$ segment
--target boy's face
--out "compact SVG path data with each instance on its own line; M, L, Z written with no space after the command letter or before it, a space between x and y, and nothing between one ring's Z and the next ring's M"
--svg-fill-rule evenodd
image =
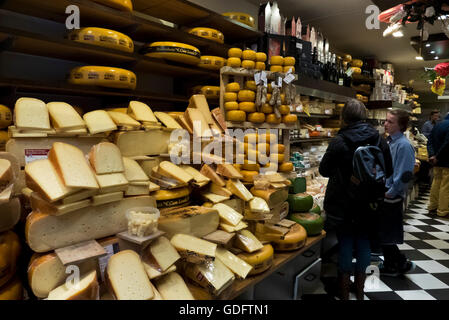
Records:
M400 128L398 122L397 116L390 114L392 113L387 113L387 117L385 123L384 122L385 130L389 135L392 135L398 132L400 132Z

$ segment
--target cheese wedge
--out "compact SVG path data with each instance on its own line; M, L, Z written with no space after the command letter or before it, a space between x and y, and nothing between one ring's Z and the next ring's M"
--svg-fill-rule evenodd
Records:
M97 181L100 188L100 192L108 189L114 187L123 187L128 185L129 183L124 174L122 173L115 173L111 174L95 175Z
M254 213L268 214L270 213L270 209L267 203L264 199L258 197L254 197L253 199L249 201L249 203L250 211Z
M247 228L248 226L245 222L241 221L237 226L233 226L228 224L222 223L219 224L220 229L230 233L239 231Z
M25 177L27 186L33 190L35 190L45 197L48 201L53 202L57 201L65 197L71 193L73 189L66 187L61 178L52 164L49 159L43 159L41 160L37 160L26 164L25 169Z
M130 183L127 188L125 192L125 196L133 196L144 195L148 195L150 191L149 190L149 182L147 182L143 185L134 185Z
M204 164L201 169L200 173L202 174L211 180L211 181L219 186L223 187L226 186L226 182L218 175L217 174L209 165L205 164Z
M76 285L73 284L69 285L66 283L54 289L49 293L48 300L99 300L99 284L97 280L97 274L95 269L82 277Z
M131 117L138 121L154 123L158 123L158 121L150 107L144 103L137 101L130 101L127 112Z
M138 162L129 158L125 157L123 157L124 168L125 170L125 175L126 179L130 182L134 182L149 181L149 178L145 173L142 168L138 163Z
M166 300L195 300L183 279L177 272L172 272L168 274L155 280L155 285L157 289L165 301Z
M64 183L67 187L75 187L90 189L98 189L99 187L95 179L95 176L92 170L84 156L83 152L79 149L69 144L59 142L55 142L47 157L55 167L57 172L62 176Z
M107 267L107 276L113 295L119 300L148 300L152 299L154 295L151 284L139 256L136 252L129 250L124 250L110 257Z
M66 197L61 200L62 204L69 204L83 200L84 200L93 196L97 194L99 190L95 189L88 189L86 190L82 190L78 192L72 194Z
M243 179L243 177L232 164L218 164L217 167L217 174L221 175L228 178L237 179Z
M249 231L247 230L240 230L236 235L234 245L238 248L246 252L250 253L254 252L263 248L263 247L262 243L258 240L256 236Z
M201 286L206 289L212 294L216 296L220 295L224 290L230 286L235 279L234 275L220 260L216 259L215 261L204 264L198 265L187 265L185 272L186 276Z
M64 204L60 205L50 203L41 198L38 193L32 193L30 200L30 205L34 212L42 212L50 215L57 216L63 215L72 212L83 209L89 207L92 203L90 199L82 200L68 204Z
M214 124L214 120L213 120L211 112L208 105L206 97L203 95L194 95L190 97L188 108L193 108L197 109L203 114L205 121L209 124Z
M232 192L225 188L218 185L214 183L211 183L209 191L212 193L226 197L230 197L232 196Z
M170 240L163 236L161 236L151 242L148 246L144 251L142 255L142 260L157 270L163 272L167 270L178 261L181 257L171 243Z
M83 114L83 118L91 134L95 134L104 132L108 132L117 130L117 126L106 111L102 110L97 110Z
M147 274L150 280L152 280L173 272L175 272L177 269L176 265L173 265L167 269L168 270L162 272L154 268L148 264L144 262L143 263L144 267Z
M192 128L194 137L210 138L212 135L209 125L205 119L202 112L199 109L187 108L185 113L185 117L189 124Z
M82 129L87 128L85 123L77 111L70 105L64 102L51 102L46 105L48 110L53 127L58 131L65 131L69 130Z
M211 180L210 179L199 172L199 171L192 167L187 165L181 165L180 167L190 175L194 178L195 182L200 183L207 183Z
M216 258L219 260L228 268L241 279L245 279L251 271L253 267L224 248L217 247L216 254Z
M242 183L240 180L236 179L229 179L226 184L226 188L234 194L234 195L247 202L253 199L254 197Z
M115 193L110 193L98 195L92 197L92 205L95 206L122 200L124 196L123 193L124 192L113 192Z
M150 181L149 184L149 192L152 192L160 190L160 186Z
M219 213L220 218L221 222L229 225L236 226L240 223L243 218L243 215L242 215L230 207L224 204L220 203L213 205L213 208L217 210Z
M20 130L42 130L47 131L51 129L50 124L50 120L48 110L44 101L32 98L21 98L16 101L14 112L14 119L15 127Z
M228 200L231 198L228 196L223 196L215 194L216 193L204 192L206 193L202 193L201 195L204 199L213 203L216 204L220 203L226 200Z
M271 234L276 235L281 237L279 239L286 235L290 230L290 229L285 227L277 226L267 223L256 223L256 227L255 231L256 233L265 234Z
M158 170L158 174L159 173L167 177L169 177L177 180L184 183L188 183L193 180L194 180L194 177L181 168L174 164L168 161L164 161L159 164Z
M176 234L171 238L171 243L176 249L184 260L196 264L201 264L205 262L211 262L215 260L215 253L217 246L216 244L187 234Z
M6 185L11 181L13 173L12 172L11 162L9 160L5 159L0 159L0 184L2 185Z
M161 122L168 128L173 129L182 129L182 128L176 120L169 115L163 112L154 112L154 114L159 120Z
M88 155L89 161L92 167L95 171L97 175L116 173L120 173L125 171L124 165L120 150L115 144L108 142L102 142L98 144L93 146L90 151Z
M126 127L132 129L139 129L141 126L140 122L139 122L135 120L127 114L125 113L114 111L107 111L109 115L116 125L116 126L121 127Z
M193 128L186 119L184 115L179 115L177 119L178 122L181 126L184 129L191 135L193 135Z

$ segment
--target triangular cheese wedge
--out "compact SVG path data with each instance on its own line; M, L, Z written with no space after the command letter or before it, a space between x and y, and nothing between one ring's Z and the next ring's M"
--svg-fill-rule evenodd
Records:
M130 101L127 113L133 118L138 121L154 123L158 123L158 121L150 107L146 104L138 101Z
M154 114L167 128L174 129L182 129L182 128L175 119L174 119L169 115L163 112L154 112Z
M223 187L226 186L226 182L209 166L210 165L205 164L204 164L200 171L200 173L209 178L211 181L219 186Z
M52 102L47 104L47 108L54 128L60 131L72 130L77 129L82 129L86 127L85 123L77 111L70 105L64 102Z
M50 124L50 120L48 110L46 106L45 102L38 99L30 98L21 98L16 101L14 112L14 119L15 127L19 130L35 130L46 131L51 129Z

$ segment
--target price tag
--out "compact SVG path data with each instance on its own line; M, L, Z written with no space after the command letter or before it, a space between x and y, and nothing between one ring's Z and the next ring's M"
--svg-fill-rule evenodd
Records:
M256 85L259 85L261 82L261 74L262 73L258 72L254 74L254 78Z
M294 76L291 72L290 74L291 70L290 68L288 75L284 78L284 82L288 84L290 84L295 78L295 74Z
M277 85L278 87L282 87L282 81L283 81L281 77L279 76L277 79Z
M273 81L271 83L272 88L273 88L277 87L276 83Z
M47 159L48 157L49 149L26 149L24 150L25 156L25 163L29 163L34 161L36 160Z
M301 51L303 47L302 43L296 43L296 47L297 49L301 49Z
M266 72L262 71L261 74L261 79L263 82L265 87L267 87L268 83L267 76Z
M352 76L353 72L353 68L348 68L348 71L347 69L346 73L349 77Z

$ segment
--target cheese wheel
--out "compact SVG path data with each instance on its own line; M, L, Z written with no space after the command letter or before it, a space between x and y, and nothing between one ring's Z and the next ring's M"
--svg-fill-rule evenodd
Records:
M231 57L227 59L227 66L230 67L235 68L239 68L241 65L241 59L236 57Z
M240 58L238 59L242 58L242 50L239 48L230 48L228 51L228 57L231 58Z
M281 101L282 105L288 104L286 102L286 97L284 93L281 93Z
M244 136L244 142L246 143L253 144L257 144L258 142L258 136L260 136L256 133L249 133Z
M197 65L200 63L201 52L195 47L187 44L176 42L172 42L169 41L165 42L154 42L144 47L143 53L147 56L156 58L160 58L187 64L193 65Z
M271 85L271 83L268 83L267 89L267 93L270 94L272 93L273 89ZM271 96L270 97L271 99Z
M242 68L249 69L254 69L255 67L255 62L251 60L243 60L241 64Z
M244 50L242 53L242 58L243 60L247 60L256 61L257 55L255 51L251 50Z
M302 226L303 226L307 233L307 236L315 236L320 235L322 231L324 226L324 222L323 218L319 215L315 213L294 213L288 216L288 218L293 221L294 221Z
M134 52L134 44L131 38L124 34L119 32L102 28L88 27L72 31L68 36L69 40L81 43L89 44L112 49L131 53Z
M255 81L249 80L251 81L246 81L245 84L245 89L248 90L256 91L257 89L257 87Z
M267 100L269 103L270 99L271 101L272 95L271 93L267 93ZM269 87L268 88L269 90Z
M271 113L266 115L265 120L267 123L276 124L280 124L282 120L282 118L276 118L276 115L273 113Z
M98 66L84 66L82 67L77 67L71 70L69 78L69 82L73 84L82 85L92 85L116 88L129 89L135 89L136 85L136 75L132 72L124 69L108 67Z
M270 67L270 71L273 72L283 73L283 66L273 65Z
M233 92L225 92L224 97L224 101L227 102L233 101L237 101L237 93Z
M245 121L246 119L246 114L244 111L238 110L234 110L226 112L226 120L230 121L241 122Z
M220 97L220 87L218 86L202 86L199 88L199 92L196 93L203 94L206 98L207 99L219 99Z
M272 114L274 111L273 107L271 106L267 103L263 104L260 110L262 112L268 114Z
M321 215L321 208L318 206L320 205L314 204L312 208L312 209L309 210L310 213L315 213L319 215Z
M6 149L6 143L7 143L9 139L9 135L7 131L0 131L0 151L5 151Z
M255 145L251 144L245 142L244 145L244 153L247 154L249 149L256 150Z
M254 181L254 177L258 175L259 173L259 171L253 171L241 170L240 173L242 174L243 178L242 180L245 182L253 183Z
M363 65L363 61L358 59L353 59L351 62L351 66L354 67L356 67L361 68Z
M290 56L283 58L283 65L286 66L294 66L296 62L295 58Z
M113 8L124 11L133 11L133 7L132 2L131 0L92 0L94 1Z
M271 144L269 143L277 143L277 135L273 133L262 133L260 134L259 135L259 142Z
M225 102L225 106L224 106L226 111L237 110L239 109L239 103L235 101L228 101L230 102Z
M249 275L254 275L259 274L269 269L273 262L273 258L274 252L273 247L269 244L265 244L263 248L255 252L251 253L244 252L236 255L254 268L249 272Z
M228 92L237 92L237 94L240 90L240 86L238 82L231 82L233 83L228 83L225 87L225 91Z
M249 122L258 123L263 123L265 120L265 114L260 112L254 112L249 114L248 115L248 120Z
M159 209L175 207L188 204L190 200L190 192L189 188L185 187L186 188L180 188L169 190L164 190L160 189L151 194L155 199L157 206Z
M196 27L198 28L193 28L189 30L189 33L203 38L223 44L224 42L224 37L223 33L215 29L203 27Z
M353 74L358 75L362 74L361 73L361 68L357 67L351 67L351 68L353 72Z
M277 153L282 154L285 152L285 146L282 144L278 144L274 146L273 147L273 148L271 149L276 150L277 147Z
M246 158L244 161L244 164L242 165L242 169L246 171L257 171L257 173L260 169L260 165L257 163L252 161L248 161Z
M256 112L255 102L240 102L239 105L239 110L241 110L248 113L252 113Z
M19 277L17 275L15 278L10 281L0 288L0 301L9 300L22 300L23 298L23 288L22 283Z
M282 118L282 122L286 124L292 124L297 122L297 115L287 114L289 115L284 115Z
M351 62L352 60L352 56L349 54L345 54L343 57L343 61L347 62Z
M254 102L255 100L255 96L256 96L254 91L250 90L240 90L238 94L238 98L239 102Z
M267 59L267 55L263 52L257 52L256 55L256 60L257 62L261 62L264 63Z
M285 73L292 72L290 73L295 73L295 67L293 66L284 66L283 68L283 72Z
M284 58L281 56L271 56L270 59L270 65L273 66L283 66L284 62Z
M0 127L1 129L6 128L11 125L13 120L13 116L11 110L7 106L0 104Z
M0 263L1 268L0 279L0 288L13 278L16 271L17 264L21 248L18 235L11 231L7 231L0 234Z
M250 15L245 13L239 12L226 12L228 13L223 13L223 16L225 16L231 19L245 24L253 28L255 27L255 19Z
M255 69L258 70L265 70L266 68L266 66L264 62L256 62L255 65Z
M305 229L301 225L295 224L285 236L283 240L277 239L271 242L273 246L276 251L285 251L296 250L303 247L305 245L307 237L307 233Z
M278 169L280 173L281 172L290 172L294 170L294 168L293 163L289 162L285 162L281 164L280 164Z
M297 194L289 194L288 196L289 208L289 212L293 213L298 212L309 212L309 211L313 206L313 197L310 195L306 193L299 193Z
M283 105L279 106L279 109L278 109L281 115L286 115L290 114L290 107L287 105Z
M280 163L284 162L284 154L270 154L270 162L276 163Z
M211 70L220 70L226 63L226 59L216 56L201 56L200 61L198 65L199 67Z

